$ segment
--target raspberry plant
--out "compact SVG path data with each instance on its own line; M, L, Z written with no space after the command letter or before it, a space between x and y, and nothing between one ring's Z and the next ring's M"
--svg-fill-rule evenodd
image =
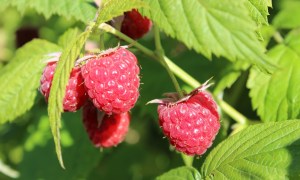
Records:
M300 175L299 155L300 123L299 93L300 31L299 2L295 0L270 1L266 0L219 1L215 0L202 1L192 0L185 1L153 0L96 0L66 0L38 1L0 0L0 25L0 79L0 179L16 178L35 179L213 179L298 179ZM122 22L130 12L138 13L151 22L130 25L130 21L126 21L126 29L132 32L144 32L137 37L121 29ZM71 94L81 95L83 99L67 104L77 96ZM209 87L205 83L209 78L213 85ZM74 76L79 77L77 89ZM32 40L30 34L38 37ZM163 93L166 97L161 99Z

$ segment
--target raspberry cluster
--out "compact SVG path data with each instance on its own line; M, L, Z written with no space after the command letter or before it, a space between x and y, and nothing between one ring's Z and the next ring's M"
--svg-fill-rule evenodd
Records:
M89 138L95 147L103 147L105 148L115 146L123 141L129 128L130 118L129 112L134 106L139 96L140 77L139 76L140 70L137 59L134 54L123 47L113 48L97 55L89 55L77 61L76 66L72 69L63 100L63 105L64 111L75 112L83 106L82 121ZM173 146L179 151L189 155L202 155L211 145L220 128L220 118L217 110L217 106L210 93L205 90L210 86L205 83L181 99L177 93L166 93L167 98L163 99L155 99L148 103L159 103L158 107L159 123L165 135ZM148 18L144 17L135 9L131 11L125 12L121 22L120 27L121 32L134 39L140 38L144 35L151 29L152 23ZM57 63L55 60L48 63L43 72L40 82L40 91L47 101L48 101L54 73Z
M108 147L115 146L123 140L128 130L130 118L129 113L130 109L133 108L139 96L139 87L140 81L139 74L140 70L135 55L128 50L122 47L118 47L118 48L106 51L98 55L92 56L86 59L86 63L81 65L76 66L72 69L66 89L65 96L63 100L63 105L64 111L75 112L83 106L83 122L90 139L96 147ZM54 73L57 63L56 61L48 63L43 72L40 82L40 91L47 101L49 97L51 87Z

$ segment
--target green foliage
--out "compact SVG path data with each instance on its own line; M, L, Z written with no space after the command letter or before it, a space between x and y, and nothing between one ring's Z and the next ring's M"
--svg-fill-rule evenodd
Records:
M57 155L60 163L62 167L64 167L63 162L61 151L60 140L60 133L59 129L61 125L61 114L63 111L63 104L62 104L65 93L66 86L72 69L74 65L76 59L80 53L81 49L88 37L91 31L82 32L77 39L73 39L67 48L63 52L58 62L54 75L50 92L49 99L48 111L50 124L52 132L54 139Z
M298 81L300 77L300 54L299 56L300 48L299 30L289 34L284 43L278 45L270 50L267 54L275 61L273 61L279 68L271 75L267 75L258 71L257 69L253 68L251 70L250 77L247 84L248 88L250 88L250 94L252 101L253 108L257 109L257 111L263 121L279 121L289 119L298 118L300 113L300 97L298 96L300 88Z
M1 69L1 64L6 61L7 61L13 57L13 52L15 49L15 33L16 29L20 26L21 20L21 18L17 10L13 9L7 9L7 10L0 12L0 60L0 67ZM1 75L1 70L0 73Z
M246 5L249 9L250 14L252 18L258 25L265 24L267 25L268 24L268 20L267 16L269 15L268 8L268 7L272 7L272 3L271 0L248 0L247 2L246 0Z
M25 140L22 160L18 166L18 170L20 171L20 179L87 179L89 174L96 166L101 159L103 154L99 149L93 147L86 134L81 121L81 116L80 112L76 113L67 113L62 116L63 126L61 131L62 135L62 145L64 148L64 159L68 169L64 170L59 166L53 149L53 144L51 138L51 132L49 131L48 118L46 115L46 108L42 107L43 108L35 107L35 110L39 110L41 112L39 116L35 117L31 117L33 120L28 128L28 133L29 137Z
M158 180L184 180L199 180L201 179L201 175L200 174L195 168L191 167L183 166L185 167L181 167L174 169L171 170L156 178Z
M242 62L238 63L237 61L237 63L228 65L223 68L220 73L221 78L219 80L213 92L216 96L219 93L224 91L224 89L229 88L233 85L240 76L243 69L244 70L246 69L250 66L246 63Z
M96 8L92 6L93 0L45 0L0 0L0 87L0 162L17 170L21 179L151 179L222 179L299 179L300 116L299 79L300 59L299 0L272 1L264 0L219 1L215 0L177 0L173 1L163 0L103 0L97 13ZM71 70L74 66L76 60L84 55L83 45L88 41L99 41L107 47L115 47L120 41L122 45L130 44L136 48L129 48L138 58L141 69L140 97L135 107L131 111L131 125L126 138L122 144L115 148L101 150L94 148L87 135L82 124L80 111L73 113L63 113L62 103ZM179 79L180 88L189 92L198 85L213 77L212 81L215 85L209 88L218 99L221 118L221 128L212 146L199 158L187 158L176 153L162 133L157 120L157 106L152 105L144 106L149 100L159 98L165 92L173 92L174 88L166 69L154 60L158 60L161 54L155 48L155 39L161 38L164 55L175 64L169 67ZM137 42L127 38L111 26L104 27L102 23L107 22L134 8L138 8L145 15L149 16L157 27L166 32L160 36L152 32ZM47 53L62 52L55 73L48 106L38 93L39 80ZM33 40L15 52L15 41L20 38L18 32L28 27L37 30L39 37L48 40ZM274 7L271 12L272 26L268 25L269 7ZM252 126L254 122L249 119L259 119L265 123ZM67 170L61 169L55 157L57 156L62 167L66 164ZM247 70L253 63L259 67L251 67L249 77ZM250 92L250 99L247 95L246 82ZM53 150L52 135L54 139L56 154ZM271 75L260 70L272 71ZM193 167L201 167L201 173ZM62 150L64 155L64 164L62 158ZM251 103L256 112L251 109ZM0 179L6 179L0 174ZM37 15L42 14L46 19ZM21 17L18 11L25 16ZM266 54L264 47L268 50Z
M99 10L98 20L97 18L95 27L97 28L100 24L108 21L115 17L122 15L125 11L129 11L134 8L139 8L146 5L140 0L121 0L123 1L115 0L104 0L102 3L102 7L100 11Z
M2 124L8 121L11 121L23 114L33 106L35 98L37 94L37 90L39 86L39 81L41 76L42 70L45 65L43 61L48 53L54 52L59 50L58 46L44 40L34 40L18 50L16 54L9 64L4 67L1 71L0 82L0 92L1 96L0 101L0 123Z
M288 120L290 121L278 122L273 122L250 126L242 131L230 137L217 146L207 157L201 169L202 175L207 178L222 179L284 179L287 177L296 177L300 175L298 170L300 168L298 163L300 159L299 153L300 147L300 143L299 139L300 133L300 120Z
M192 48L210 58L211 58L213 53L217 56L223 56L233 61L238 60L243 60L258 65L258 67L264 70L271 70L273 66L267 60L267 58L264 54L264 49L256 37L256 26L254 22L248 15L249 11L245 5L239 1L223 1L213 0L205 1L189 0L185 1L153 0L146 0L151 8L147 9L144 9L144 14L148 16L163 30L169 35L185 43L187 47Z
M0 0L1 8L0 6L0 11L10 6L16 7L22 14L28 9L33 9L39 13L43 15L48 19L51 16L55 14L66 17L67 18L73 18L80 21L87 23L89 21L93 20L94 16L95 16L96 8L89 4L84 0L62 0L64 1L58 0Z
M72 40L80 34L80 33L79 29L75 28L71 28L73 29L70 29L67 31L61 36L60 37L58 40L58 45L62 47L63 48L67 48Z
M280 5L281 11L277 14L272 22L273 25L278 28L295 28L300 26L300 20L299 22L300 17L300 13L299 8L300 10L300 1L296 0L283 0L285 1L280 1Z

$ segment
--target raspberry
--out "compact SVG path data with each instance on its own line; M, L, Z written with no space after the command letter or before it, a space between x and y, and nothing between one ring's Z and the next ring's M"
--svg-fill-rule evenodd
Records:
M130 120L130 116L128 112L123 113L119 114L113 114L111 115L103 114L103 112L98 111L96 107L91 103L89 102L84 105L83 110L83 122L86 130L88 134L89 138L96 147L106 147L104 148L115 146L122 142L124 139L128 130ZM102 116L101 118L101 114L102 112Z
M135 9L131 10L133 11L125 12L124 15L124 19L121 26L121 32L125 34L133 39L138 39L142 37L144 35L151 29L152 23L148 18L144 17Z
M137 64L137 60L134 54L122 47L121 47L116 50L95 58L90 59L82 68L82 74L84 78L85 86L87 90L88 94L92 101L95 106L100 110L102 110L109 115L113 113L117 114L129 111L135 104L138 98L139 94L139 88L140 80L138 75L140 70Z
M84 82L83 78L81 74L81 68L79 67L74 67L71 72L67 87L66 86L66 91L65 96L63 100L63 105L64 111L74 112L75 111L79 109L83 105L87 98L86 92L83 83ZM42 76L40 80L40 91L45 98L46 101L48 101L54 73L57 63L55 62L52 62L48 63L43 72Z
M159 122L164 134L169 138L171 144L179 151L189 155L201 155L205 153L207 149L211 146L214 139L220 128L219 115L217 111L217 106L212 97L208 92L204 91L202 86L194 91L189 95L183 99L174 102L170 101L171 96L167 99L159 100L154 100L149 103L157 102L161 104L158 106Z

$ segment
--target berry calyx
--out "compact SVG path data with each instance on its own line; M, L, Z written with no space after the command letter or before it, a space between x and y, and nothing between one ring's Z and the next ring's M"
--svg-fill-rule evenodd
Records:
M98 109L103 111L107 114L118 114L126 112L130 110L135 104L139 96L139 87L140 81L139 74L140 70L135 55L123 47L119 47L119 48L105 52L103 54L89 60L82 68L82 74L84 79L84 83L87 90L89 96L93 103Z
M148 17L144 17L135 9L131 10L133 11L126 12L124 13L124 17L123 21L121 25L121 32L125 34L133 39L138 39L145 35L151 28L152 26L152 21L147 18Z
M64 111L68 112L74 112L79 109L80 109L87 99L87 97L85 89L83 82L84 82L83 78L81 74L81 68L79 67L74 67L71 72L69 80L66 88L65 95L65 96L63 100L63 107ZM39 89L41 93L45 98L46 101L48 101L51 86L52 86L53 75L57 65L57 62L49 62L44 69L43 73L40 80L40 89Z
M191 93L185 97L179 100L175 98L174 93L167 94L168 98L159 100L153 100L148 103L159 103L158 110L159 119L159 123L165 135L169 139L171 144L175 147L175 149L188 155L201 155L205 153L207 149L211 146L214 139L219 130L220 126L219 115L217 110L217 106L210 93L204 90L208 86L204 85L196 89Z
M90 102L89 102L84 105L83 110L83 122L86 130L88 134L89 138L96 148L97 147L102 147L106 148L115 146L122 142L124 139L127 133L130 121L130 116L129 112L124 112L126 113L108 115L103 112L98 111L96 107Z

